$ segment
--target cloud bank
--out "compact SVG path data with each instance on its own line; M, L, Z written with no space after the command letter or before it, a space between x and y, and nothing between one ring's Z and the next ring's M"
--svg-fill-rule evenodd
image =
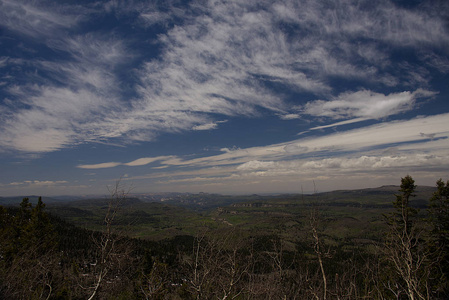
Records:
M192 159L185 159L173 156L167 157L142 158L130 163L121 164L129 166L141 166L147 163L158 161L160 165L167 167L158 172L154 172L145 176L130 177L129 180L159 179L161 184L180 182L187 183L209 182L218 184L251 178L263 178L273 180L292 180L292 178L320 176L341 176L345 174L352 175L357 174L366 176L370 174L374 176L392 172L397 173L412 169L416 172L432 169L437 172L444 172L449 166L449 113L433 116L416 118L411 120L388 122L342 132L328 134L323 136L299 139L284 143L264 146L230 150L224 148L221 154L199 157ZM105 163L97 165L79 166L81 168L98 168L106 166L115 167L120 164L112 163Z

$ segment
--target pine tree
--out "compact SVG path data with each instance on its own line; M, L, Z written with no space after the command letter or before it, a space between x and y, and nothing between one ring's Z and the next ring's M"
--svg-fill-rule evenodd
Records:
M430 248L433 253L433 259L436 263L436 267L433 272L437 286L436 288L441 297L444 298L449 296L449 282L448 284L449 276L449 180L445 184L441 178L436 182L437 190L433 194L430 200L429 207L429 221L431 228Z
M430 200L429 209L429 219L432 225L432 232L438 239L438 243L441 248L445 248L447 252L449 245L449 181L446 182L446 185L441 179L436 182L437 187L437 191L435 192Z
M391 264L392 269L396 275L391 278L388 284L390 292L396 295L405 294L410 300L421 299L429 299L429 283L430 269L428 266L429 253L426 248L423 239L426 234L426 232L417 216L418 211L410 206L410 198L413 197L416 186L412 177L408 175L401 179L400 194L396 195L396 199L393 203L395 211L387 216L387 222L389 226L389 231L385 245L385 250L387 257Z
M407 174L407 176L401 179L400 194L395 195L397 199L393 202L393 206L397 210L387 218L390 224L390 225L398 227L397 230L404 230L405 233L409 234L417 215L418 211L414 208L410 206L410 198L417 196L414 194L416 187L415 182L411 176Z
M28 198L24 198L21 203L18 210L15 215L3 214L2 219L8 218L10 223L1 230L0 235L3 238L1 248L1 254L5 260L0 260L0 289L3 293L4 297L10 299L38 299L52 296L54 278L53 273L57 270L58 262L58 257L55 251L56 247L55 234L48 216L43 210L45 206L40 197L37 205L33 208Z

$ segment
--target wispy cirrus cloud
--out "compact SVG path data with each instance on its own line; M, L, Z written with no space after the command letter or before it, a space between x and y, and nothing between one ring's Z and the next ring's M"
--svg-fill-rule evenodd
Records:
M153 162L164 160L171 158L173 156L160 156L156 157L152 157L142 158L132 161L128 163L124 163L124 165L129 166L141 166L149 164Z
M216 129L220 123L225 123L228 121L226 120L222 121L220 121L207 123L199 125L194 126L192 129L193 130L199 131L204 130L209 130Z
M35 39L44 38L53 38L55 33L63 29L67 29L78 24L79 20L87 11L80 6L52 6L47 2L35 3L28 1L1 0L0 23L6 28Z
M20 1L13 3L6 1L4 5L4 14L11 10L11 16L3 20L5 26L10 30L17 31L33 38L40 38L37 42L51 50L63 53L64 59L51 57L32 60L7 59L7 67L19 69L29 66L37 70L33 73L11 74L5 89L11 98L6 100L0 115L2 133L0 145L3 149L17 150L25 152L49 152L76 145L82 142L105 139L119 135L121 125L107 120L119 112L123 112L124 103L120 101L120 87L114 70L130 59L130 52L121 41L102 34L68 35L66 31L74 26L86 16L78 18L75 13L86 9L79 7L68 7L68 9L46 9L45 2L38 6L34 3ZM27 26L13 23L9 18L20 18L28 15L32 17L22 20ZM21 9L25 11L24 16L17 13ZM46 24L40 29L38 24ZM34 32L39 29L43 32ZM38 28L33 30L35 24Z
M116 167L117 166L122 165L122 163L116 162L108 162L104 163L93 164L83 165L79 165L76 167L83 169L99 169Z
M56 195L62 195L73 194L81 190L88 192L89 186L78 182L72 182L64 180L40 180L34 179L30 180L16 181L4 184L0 183L0 188L5 191L11 191L20 190L20 195L41 195L45 196ZM14 196L18 194L12 193L11 196Z
M398 88L415 83L426 85L431 78L425 71L412 73L413 66L392 60L393 49L421 49L427 54L415 59L444 73L449 39L445 25L444 4L437 8L424 6L419 11L402 8L388 1L373 6L367 1L355 7L351 1L340 1L332 6L318 1L252 1L238 2L218 1L192 2L180 8L175 2L161 5L150 2L125 4L114 1L104 4L55 6L48 2L33 2L3 0L0 24L7 30L32 38L34 43L61 55L42 55L40 60L26 61L36 72L13 73L12 79L2 86L12 100L0 110L1 131L0 146L4 149L31 152L49 152L91 141L119 140L123 144L153 140L160 133L215 129L218 122L212 118L239 116L252 117L268 112L276 114L286 121L300 117L294 109L297 104L290 101L284 92L322 99L304 105L304 112L310 116L326 116L332 118L382 118L412 108L419 91L385 95L368 89L344 92L334 97L336 87L332 80L336 78L343 80L356 79L360 82ZM136 26L146 27L165 24L156 38L148 36L149 44L158 45L157 56L147 57L135 47L136 39L117 32L112 34L86 30L82 25L92 21L94 16L112 14L118 17L138 14L138 21L125 21ZM12 69L18 63L6 56L0 61ZM123 65L134 62L134 68L124 73ZM123 82L123 77L132 78L131 82ZM19 80L24 75L25 83Z
M192 130L200 131L203 130L209 130L216 129L218 125L216 124L218 123L205 123L207 124L198 125L193 127Z
M57 188L67 186L68 182L64 180L25 180L23 181L17 181L11 182L7 184L0 184L0 185L7 186L15 188L22 188L26 189L31 188Z
M425 149L425 145L429 146L428 151L441 150L441 145L449 145L449 130L444 128L449 128L449 114L417 118L410 120L388 122L321 136L299 139L289 142L261 147L256 147L226 151L222 154L188 160L181 160L167 161L163 163L174 165L206 166L235 165L254 160L275 160L292 159L297 156L307 157L322 156L337 156L349 153L364 153L376 149L384 149L392 147L412 147L422 147L420 151ZM433 134L431 140L428 135ZM438 143L433 139L439 139Z
M352 165L366 168L366 170L379 169L390 166L406 167L406 158L411 165L426 167L426 160L429 165L442 167L448 165L444 161L449 155L449 124L449 114L416 118L411 120L395 121L378 124L317 137L303 138L284 143L242 149L238 148L233 150L223 149L221 154L190 159L184 159L178 156L165 156L149 158L143 158L121 165L139 166L158 161L162 165L173 168L200 168L193 172L171 170L166 176L202 174L212 176L221 176L235 174L248 171L276 169L278 173L283 167L288 174L294 169L303 170L303 168L323 171L330 167L345 170L349 170ZM77 167L84 168L115 167L119 163L105 163L93 165L82 165Z
M387 95L366 90L355 92L349 92L341 94L333 99L327 101L321 100L312 101L305 104L302 108L302 112L307 115L322 117L327 117L333 119L355 118L375 119L384 118L388 116L395 115L413 109L416 99L424 97L428 98L435 95L435 92L428 91L419 89L414 92L408 92L394 93Z
M131 177L130 180L142 180L149 179L161 185L177 184L184 188L197 185L204 187L204 183L232 187L233 192L248 185L253 185L262 190L269 187L283 188L303 180L324 180L326 184L338 184L339 180L351 178L356 182L368 178L372 180L394 178L409 172L429 177L428 171L432 170L432 177L445 175L448 167L449 149L448 113L435 116L423 117L410 120L389 122L343 132L328 134L324 136L304 138L285 143L227 151L222 154L185 160L178 156L159 163L168 167L161 172L155 172L148 175Z
M140 158L133 161L127 163L111 162L102 163L96 164L89 164L79 165L76 167L83 169L96 169L111 168L122 165L129 166L143 166L157 161L161 161L169 159L173 157L174 156L160 156L156 157L150 157Z
M417 99L421 98L428 99L436 95L436 92L419 89L413 92L406 91L399 93L393 93L386 95L365 90L344 93L330 100L318 100L307 102L305 105L295 108L301 111L302 114L314 117L324 117L331 120L346 119L347 120L312 128L309 130L314 130L345 125L372 119L379 119L402 113L411 110L415 107Z
M154 106L162 111L172 111L172 105L196 114L218 113L231 116L237 114L255 114L257 106L280 112L281 119L296 119L297 114L287 112L288 108L281 97L268 88L267 83L305 92L328 95L333 90L328 81L330 77L356 78L368 81L378 81L390 86L405 84L406 79L392 69L389 54L378 43L388 42L401 32L409 32L407 39L400 47L420 47L424 45L440 45L449 41L441 20L424 17L413 19L417 12L410 12L385 2L378 8L354 9L349 2L342 2L341 7L331 9L306 1L302 3L289 2L259 5L251 2L232 3L220 2L207 3L193 14L187 11L185 23L161 36L160 40L165 50L159 61L147 62L141 74L143 81L139 89L142 99L139 103L144 115L152 112ZM389 36L385 37L384 22L378 22L379 12L394 11L384 17L387 23L389 17L399 18L404 22L390 23ZM370 42L354 46L351 39L369 36ZM427 33L437 27L437 32L429 40ZM283 31L285 24L292 26L295 30ZM390 114L402 111L393 109ZM367 111L371 104L365 103ZM365 91L373 96L375 92Z
M108 1L104 3L97 3L97 5L102 6L106 12L114 14L117 18L122 19L132 18L136 26L142 26L146 28L150 28L156 25L158 26L169 27L174 23L181 22L189 5L177 0L155 1L149 0L145 1L139 0L129 0L127 1Z
M47 181L33 180L25 180L27 181L19 182L12 182L7 185L14 186L46 186L63 185L69 183L66 181L53 181L45 180Z

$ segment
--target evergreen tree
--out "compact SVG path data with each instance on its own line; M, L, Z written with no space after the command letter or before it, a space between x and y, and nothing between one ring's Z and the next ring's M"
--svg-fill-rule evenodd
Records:
M53 273L56 272L58 264L58 257L56 252L55 233L50 223L49 216L42 210L45 206L40 197L37 205L33 208L28 198L24 198L20 204L19 209L15 211L15 215L10 212L2 215L2 221L6 218L10 223L1 230L0 235L3 239L0 253L4 259L0 259L0 290L2 291L4 298L13 299L37 299L50 297L52 293L54 280Z
M396 199L393 203L395 211L387 216L387 222L389 226L389 231L385 245L385 251L386 257L391 264L391 268L393 272L385 285L389 287L390 297L404 295L409 299L413 300L418 299L430 299L430 294L429 279L430 275L429 258L429 252L426 248L423 239L426 235L426 231L417 216L418 211L410 206L410 198L413 197L416 186L412 177L408 175L401 179L400 194L396 195Z
M438 292L443 297L449 297L449 286L448 282L449 278L449 180L445 184L441 178L436 182L437 190L433 194L430 200L429 207L429 221L431 228L431 234L430 247L434 254L434 261L436 262L435 266L434 275Z
M26 225L29 221L31 217L31 203L29 202L29 198L23 198L22 202L20 204L19 209L19 213L16 217L16 224L19 226L17 227L22 227Z
M429 219L432 225L432 232L437 238L438 245L443 249L443 248L447 251L449 247L449 181L446 182L446 185L441 179L436 182L437 187L437 191L435 192L430 200L429 209Z
M52 243L54 232L50 220L48 216L44 211L45 205L43 202L41 197L39 197L38 202L35 207L31 210L30 219L30 240L37 240L37 242L44 243L48 246Z
M410 234L410 231L413 225L413 222L418 212L415 208L411 207L410 204L411 197L415 197L414 193L416 188L415 182L411 176L407 174L407 176L401 179L400 194L395 195L396 199L393 203L393 205L396 210L387 218L390 225L398 227L397 230L404 230L406 234Z

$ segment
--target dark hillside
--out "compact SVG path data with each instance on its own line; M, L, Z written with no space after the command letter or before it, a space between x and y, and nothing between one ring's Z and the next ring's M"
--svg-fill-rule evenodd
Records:
M290 194L269 196L218 196L217 203L213 205L214 194L187 195L189 200L172 205L167 201L149 202L134 198L111 199L99 198L76 201L32 205L27 198L14 207L0 207L0 299L87 299L95 293L94 299L265 299L404 299L429 291L429 299L447 299L449 292L446 279L449 271L445 266L449 255L447 239L449 199L449 185L439 181L438 189L425 187L415 189L412 177L401 179L401 187L387 186L375 189L345 190L307 195ZM193 211L190 207L202 207ZM412 269L413 273L403 272Z
M186 234L194 234L198 228L208 224L213 227L215 223L208 217L186 208L155 202L144 202L136 198L128 198L121 201L118 214L114 224L114 228L132 237L159 239ZM47 211L64 219L78 226L81 226L93 230L100 230L104 221L104 217L108 210L108 199L102 198L98 199L92 199L73 201L65 203L55 203L47 205Z

